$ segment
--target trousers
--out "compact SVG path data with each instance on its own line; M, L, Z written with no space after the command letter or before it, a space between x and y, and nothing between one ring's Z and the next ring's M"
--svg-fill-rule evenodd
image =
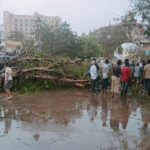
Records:
M127 82L122 82L121 91L121 96L125 96L127 94L129 83Z

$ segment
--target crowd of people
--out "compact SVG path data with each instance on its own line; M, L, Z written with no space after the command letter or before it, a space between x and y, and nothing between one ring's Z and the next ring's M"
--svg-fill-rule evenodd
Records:
M103 64L97 62L96 59L93 59L89 67L89 71L88 73L90 77L91 81L91 87L93 92L98 91L100 91L100 84L102 88L103 95L106 96L109 83L111 84L111 89L112 97L117 98L118 98L121 96L126 96L128 91L129 85L134 84L136 88L137 87L144 87L144 92L150 95L150 60L146 61L148 62L142 61L141 63L133 61L131 62L133 63L129 63L129 59L125 59L123 63L121 60L118 60L116 64L114 64L107 59L106 58Z
M147 60L147 64L144 60L141 63L133 61L131 62L133 63L129 63L129 59L125 59L124 63L120 60L118 60L115 64L111 62L107 59L102 63L98 63L95 58L93 59L89 67L89 69L88 73L90 77L91 81L91 87L93 92L102 90L103 95L106 96L107 94L107 90L110 83L111 85L111 89L112 97L115 98L120 98L120 96L126 96L128 91L129 85L133 84L136 86L134 87L139 87L143 88L144 86L144 92L150 95L150 60ZM12 97L10 90L12 86L12 71L9 65L9 63L6 63L4 67L2 72L5 72L5 75L4 88L6 92L8 100L9 99L13 98Z

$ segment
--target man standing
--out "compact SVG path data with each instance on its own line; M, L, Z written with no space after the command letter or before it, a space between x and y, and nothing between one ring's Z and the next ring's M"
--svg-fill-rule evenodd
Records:
M4 88L7 95L7 98L10 99L12 98L10 90L12 86L12 71L8 63L6 63L4 68L5 72L5 75Z
M121 60L118 60L117 63L117 65L113 67L113 75L111 81L111 87L112 97L117 98L119 98L120 92L120 84L121 70L121 66L120 68L121 64Z
M91 81L92 91L95 92L97 79L98 75L96 64L96 61L92 61L92 66L90 68L90 73Z
M147 63L147 65L145 65L144 70L144 76L146 87L147 92L148 90L148 95L150 95L150 60L148 60Z
M131 76L131 70L129 66L129 60L127 59L125 59L125 65L121 70L121 77L122 83L121 92L121 96L126 96L128 89L129 83Z
M138 62L134 68L134 77L136 85L137 88L139 84L141 79L141 73L142 75L141 66L140 68L139 64Z
M106 95L106 92L108 84L109 78L108 79L109 75L109 67L108 63L109 65L109 60L105 60L105 62L102 67L102 76L103 74L102 85L103 95Z

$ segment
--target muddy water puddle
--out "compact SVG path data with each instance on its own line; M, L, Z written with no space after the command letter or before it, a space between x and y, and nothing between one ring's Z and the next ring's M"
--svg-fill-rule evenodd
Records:
M92 93L85 90L58 90L54 91L47 91L31 94L26 96L14 97L12 103L0 102L0 144L1 150L50 150L114 150L150 150L150 100L144 100L140 98L132 97L120 100L114 100L110 98L102 98L101 94Z

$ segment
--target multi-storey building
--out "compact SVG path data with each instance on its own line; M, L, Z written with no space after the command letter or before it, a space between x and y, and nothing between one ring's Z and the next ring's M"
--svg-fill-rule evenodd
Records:
M2 25L0 25L0 45L2 41L3 36L2 38Z
M36 24L35 24L37 20L44 21L49 24L54 25L54 26L57 25L61 24L61 18L57 16L48 16L40 15L40 14L35 12L33 15L16 15L7 11L4 11L3 18L3 23L4 29L3 33L4 35L4 39L7 39L10 35L11 33L15 31L24 33L26 37L34 36L34 32L35 30Z

